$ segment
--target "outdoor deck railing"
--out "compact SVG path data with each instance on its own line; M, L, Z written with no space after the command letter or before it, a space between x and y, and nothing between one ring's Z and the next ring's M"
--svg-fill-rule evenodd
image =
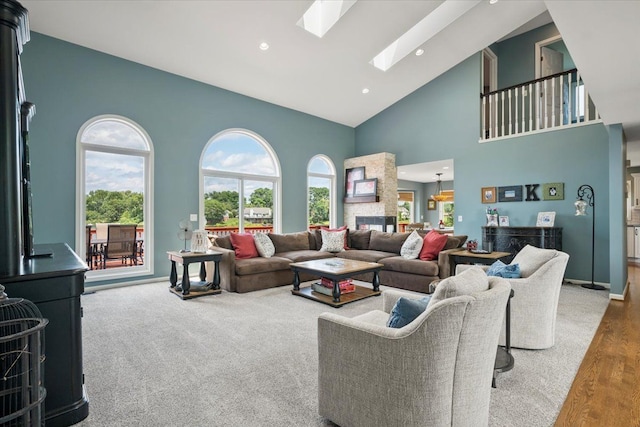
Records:
M218 236L226 236L233 232L234 233L238 233L240 228L236 226L234 227L214 226L206 225L205 230L211 234ZM243 232L252 234L263 233L269 233L273 232L273 226L267 225L269 226L251 227L245 227ZM324 226L318 225L312 225L308 226L308 230L314 230L320 228Z

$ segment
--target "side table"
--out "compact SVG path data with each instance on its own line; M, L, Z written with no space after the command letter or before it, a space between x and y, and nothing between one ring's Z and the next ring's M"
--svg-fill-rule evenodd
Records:
M217 294L221 293L220 284L220 280L219 263L222 257L222 253L211 251L204 253L167 251L168 258L171 262L171 270L169 279L171 284L170 291L184 300L194 298L201 296ZM190 281L188 265L197 262L201 263L199 274L200 282L195 283ZM212 283L206 283L206 271L205 262L212 261L214 264L214 275ZM181 284L177 286L177 272L176 263L183 264L183 272Z
M511 255L509 252L501 252L479 253L470 252L469 250L462 250L457 252L453 252L449 254L450 260L450 274L451 276L455 275L456 266L463 263L478 264L491 265L497 260L507 257Z
M509 371L514 367L514 359L511 353L510 336L510 301L514 294L514 290L511 289L506 308L505 317L505 347L498 346L494 368L494 372L492 382L492 387L496 389L496 377L498 373Z

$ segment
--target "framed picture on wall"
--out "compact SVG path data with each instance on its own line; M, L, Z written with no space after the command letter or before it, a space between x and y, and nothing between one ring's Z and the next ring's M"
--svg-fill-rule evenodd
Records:
M522 184L517 186L507 186L498 188L498 202L517 202L522 201Z
M358 180L354 181L354 186L353 195L354 197L371 196L375 196L377 193L377 177L372 179L366 179Z
M543 185L543 200L564 200L564 183L547 183Z
M430 210L436 210L437 204L436 206L436 201L432 199L429 199L427 205L427 209Z
M345 197L354 197L354 182L358 180L363 180L365 177L365 167L358 167L346 169L345 178Z
M481 190L481 202L484 203L495 203L496 201L496 187L482 187Z

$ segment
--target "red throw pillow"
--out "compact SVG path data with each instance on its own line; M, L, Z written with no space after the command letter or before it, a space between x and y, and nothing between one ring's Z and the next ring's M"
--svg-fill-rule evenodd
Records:
M231 233L230 236L231 243L234 249L236 258L241 259L245 259L257 257L259 256L255 243L254 239L252 234L248 233Z
M344 249L347 250L349 249L348 244L348 230L347 225L344 225L338 228L334 229L333 229L326 227L321 227L321 229L332 232L337 232L345 230L347 230L344 237Z
M436 230L432 230L424 236L423 241L423 246L421 251L419 255L419 260L433 260L437 258L439 253L444 247L447 241L447 236L436 231Z

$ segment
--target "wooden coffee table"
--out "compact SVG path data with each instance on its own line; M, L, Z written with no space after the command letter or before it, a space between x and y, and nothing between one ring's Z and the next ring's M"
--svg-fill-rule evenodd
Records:
M294 273L294 280L292 294L300 296L330 305L337 308L345 304L373 296L377 296L381 294L379 287L380 283L378 274L383 265L376 263L336 258L314 260L289 264ZM304 272L325 277L333 281L333 289L332 296L325 295L318 293L312 291L311 287L300 288L299 272ZM371 272L374 274L372 283L373 289L356 285L356 291L345 294L341 294L338 282L342 280L350 278L354 275Z

